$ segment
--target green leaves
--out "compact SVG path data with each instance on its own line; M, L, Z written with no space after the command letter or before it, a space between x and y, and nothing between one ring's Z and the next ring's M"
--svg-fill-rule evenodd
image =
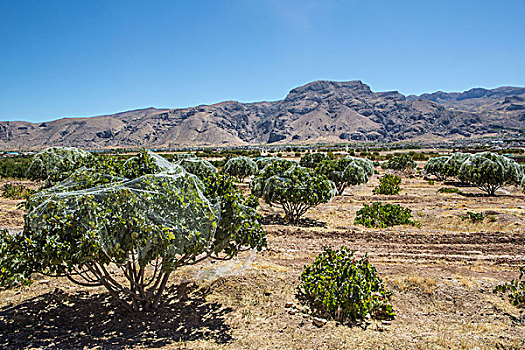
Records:
M410 170L416 168L416 164L413 160L409 155L403 154L404 155L395 156L390 159L384 163L382 164L382 168L387 169L389 169L400 172Z
M521 266L519 270L520 270L519 278L511 280L512 281L508 283L496 286L493 292L498 293L506 294L508 299L511 304L519 308L525 308L525 278L524 280L525 272L525 266Z
M331 317L338 321L357 320L364 319L368 313L372 318L391 319L395 317L395 313L389 301L393 293L386 290L375 268L369 261L367 256L361 259L356 258L353 251L346 247L342 247L338 252L327 248L316 259L312 264L305 267L300 277L299 293L315 312L325 316Z
M338 160L325 159L320 162L315 169L315 172L324 175L335 184L339 195L343 194L344 190L348 186L356 185L366 183L373 174L373 166L370 161L362 159L350 157L346 157ZM370 174L370 167L372 171Z
M127 306L126 300L131 300L133 310L138 310L138 304L143 305L143 310L156 307L170 272L181 266L211 257L223 259L232 257L242 249L251 248L260 249L266 245L266 237L255 210L256 202L251 198L245 201L242 194L229 177L210 170L204 183L196 176L150 152L143 151L120 166L107 168L111 174L123 173L130 178L105 174L83 167L73 172L69 178L28 198L23 232L17 235L3 234L0 238L1 285L25 281L35 272L65 275L84 285L103 285L120 302ZM106 268L110 264L120 268L129 282L128 287L113 279ZM145 276L147 265L155 272L153 276ZM104 157L103 164L122 164ZM197 166L197 171L202 176L207 173Z
M224 167L223 172L237 178L242 181L245 178L252 175L256 175L258 172L258 167L255 161L248 157L236 157L227 161Z
M472 156L461 165L458 174L458 178L462 181L475 185L480 189L487 192L490 196L495 195L496 190L504 184L511 184L518 185L522 175L522 169L513 161L504 156L489 152L484 152Z
M2 197L6 198L15 199L25 199L36 191L33 190L22 185L13 185L9 183L7 183L2 186Z
M402 181L400 177L395 175L390 174L386 174L380 178L380 185L373 189L373 194L395 195L399 194L401 189L399 185Z
M298 166L295 162L280 160L267 165L255 179L251 183L252 195L263 198L267 204L279 204L284 210L287 218L291 223L296 223L303 214L310 208L321 203L327 202L333 198L336 190L334 184L323 175L315 172L309 169Z
M317 167L321 162L326 160L330 160L330 158L324 153L306 153L300 160L299 166L300 164L300 166L313 169Z
M32 162L27 171L28 178L32 180L41 180L46 182L46 186L51 186L69 177L75 170L92 162L94 158L89 152L77 148L61 147L50 147L36 154L33 158Z
M426 164L425 165L424 169L427 173L435 176L441 181L446 179L447 175L446 169L445 165L450 158L451 157L445 156L442 156L438 157L434 157L428 160Z
M404 208L399 205L386 204L384 205L380 202L376 202L369 206L366 204L356 213L356 217L354 221L356 225L360 224L367 227L382 228L398 225L416 225L416 222L409 219L413 216L410 209Z

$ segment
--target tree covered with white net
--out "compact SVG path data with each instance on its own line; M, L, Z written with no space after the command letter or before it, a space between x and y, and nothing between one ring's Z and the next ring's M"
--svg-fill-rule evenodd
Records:
M429 159L426 163L424 167L425 172L432 175L436 176L438 180L442 181L446 179L447 175L446 171L446 167L447 161L451 158L448 156L440 156L438 157L434 157Z
M491 196L495 195L496 190L505 184L514 185L519 186L523 175L521 168L516 162L504 156L490 152L484 152L473 155L463 162L458 173L458 178L462 181L476 186Z
M195 157L196 158L182 158L175 163L181 166L187 171L192 174L196 175L199 179L203 180L211 176L214 176L217 172L216 167L208 161L204 159Z
M275 161L283 159L279 157L259 157L261 158L256 158L256 160L255 161L258 167L259 173L267 165Z
M65 181L29 197L23 232L0 235L0 285L28 282L33 273L63 276L80 285L105 287L114 299L131 311L157 309L171 273L182 266L194 264L205 259L228 259L245 249L260 249L266 245L266 238L255 211L256 203L253 199L246 200L229 178L215 173L202 181L179 166L170 163L161 157L145 153L127 162L127 168L135 169L132 174L147 173L132 179L104 174L91 168L79 168Z
M267 165L253 180L251 184L252 194L263 199L268 205L278 205L284 210L287 220L293 223L297 223L301 217L311 208L320 204L330 201L336 194L336 189L334 183L325 176L310 169L299 166L296 162L281 160Z
M229 175L238 178L241 182L247 177L258 174L258 167L256 162L250 158L244 156L242 157L238 157L232 158L225 163L223 170L223 172Z
M315 172L326 176L329 180L333 181L336 187L338 195L342 195L347 187L367 183L374 171L373 166L371 162L363 159L364 162L356 160L360 158L347 157L342 159L334 160L326 159L320 162L315 169Z
M80 167L90 164L94 159L93 155L87 151L76 148L64 147L50 147L39 152L35 155L27 171L27 175L30 180L45 181L46 186L50 186L65 179L77 169Z

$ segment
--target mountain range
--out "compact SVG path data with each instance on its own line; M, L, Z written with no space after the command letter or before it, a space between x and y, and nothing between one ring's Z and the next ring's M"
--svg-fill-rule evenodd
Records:
M21 121L0 122L0 149L37 149L49 146L71 146L94 149L99 148L125 147L172 148L194 146L225 146L267 144L336 143L352 141L373 141L384 142L407 141L438 141L491 136L516 136L525 130L525 87L502 87L494 89L475 88L464 92L438 92L426 94L405 96L397 91L373 92L369 86L359 81L338 82L332 81L316 81L291 90L283 100L268 102L246 103L231 101L180 109L165 109L149 108L96 117L74 118L65 118L43 123L33 123Z

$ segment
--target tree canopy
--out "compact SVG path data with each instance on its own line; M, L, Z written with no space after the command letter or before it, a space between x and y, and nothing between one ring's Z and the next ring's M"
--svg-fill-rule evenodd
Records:
M157 308L171 272L182 266L195 263L207 258L218 259L232 258L240 249L251 248L260 249L266 245L266 239L255 210L256 202L252 199L245 200L229 177L214 173L203 182L196 176L154 154L142 166L141 156L128 164L128 168L141 170L134 173L157 171L131 179L104 174L85 167L78 169L65 181L29 197L23 232L0 235L0 285L29 281L32 272L66 276L76 283L87 286L104 286L116 300L129 310L149 310ZM118 268L128 282L123 283L115 277L110 265ZM149 167L151 159L157 165Z

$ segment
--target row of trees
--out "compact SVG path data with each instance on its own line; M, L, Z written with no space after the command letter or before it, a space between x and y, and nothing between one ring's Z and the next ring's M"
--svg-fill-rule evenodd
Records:
M445 180L448 178L457 178L459 181L473 185L486 192L491 196L495 195L496 190L506 184L525 187L525 175L524 168L512 160L502 155L490 152L486 152L474 154L462 153L457 152L450 156L443 156L430 159L425 165L425 171L430 174L434 175L440 180Z

